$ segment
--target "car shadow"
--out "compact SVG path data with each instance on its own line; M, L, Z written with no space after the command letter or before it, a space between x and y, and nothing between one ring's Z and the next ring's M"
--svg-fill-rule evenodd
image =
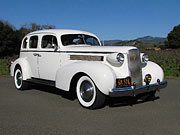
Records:
M144 103L147 102L151 102L159 99L161 97L157 96L156 97L152 97L147 99L142 99L134 97L128 97L114 98L108 98L106 101L106 105L110 107L117 107L132 106L138 104Z
M152 96L154 97L143 99L142 99L138 97L125 97L111 98L107 97L105 102L104 106L103 106L97 109L103 108L107 106L112 107L117 107L132 106L138 104L144 103L147 102L151 102L159 99L161 97L157 96ZM76 99L77 99L75 91L74 92L70 91L71 92L67 91L66 91L50 86L38 84L32 84L31 87L32 88L28 90L30 90L35 89L33 90L38 90L44 92L46 92L52 94L60 95L60 96L69 100L74 101Z
M64 98L68 99L73 101L74 100L76 99L76 95L75 92L70 92L72 91L68 92L70 91L65 91L52 86L37 84L32 84L31 87L31 89L40 90L38 91L46 92L51 94L55 94L63 97Z

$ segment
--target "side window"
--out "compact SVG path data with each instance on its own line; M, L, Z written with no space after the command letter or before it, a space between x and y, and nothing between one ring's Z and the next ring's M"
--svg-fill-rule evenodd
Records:
M30 36L29 44L29 48L37 48L38 42L38 36L32 36L31 38Z
M57 39L55 36L51 35L47 35L43 36L41 44L41 48L55 48L53 47L58 46Z
M27 48L27 37L26 37L23 42L23 48Z

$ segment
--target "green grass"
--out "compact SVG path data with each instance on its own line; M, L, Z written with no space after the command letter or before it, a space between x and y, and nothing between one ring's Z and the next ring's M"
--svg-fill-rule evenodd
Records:
M9 64L9 59L0 59L0 75L9 75L9 66L10 62Z
M165 73L165 76L180 77L180 50L178 49L174 49L176 50L166 50L156 51L152 50L150 51L145 51L145 53L147 53L151 61L152 61L160 65L163 69Z

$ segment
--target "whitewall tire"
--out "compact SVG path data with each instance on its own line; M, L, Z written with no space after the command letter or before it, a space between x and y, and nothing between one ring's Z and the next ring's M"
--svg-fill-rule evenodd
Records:
M105 96L99 91L92 80L87 76L84 76L80 77L80 78L77 83L76 90L77 97L79 102L83 107L91 109L95 109L101 107L103 105L105 100Z
M17 68L15 71L14 77L14 81L15 87L19 90L23 90L28 89L28 83L23 80L23 74L21 70L21 68Z

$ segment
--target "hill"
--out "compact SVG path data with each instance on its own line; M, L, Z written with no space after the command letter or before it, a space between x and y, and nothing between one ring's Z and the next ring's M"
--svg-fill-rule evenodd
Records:
M104 43L106 45L116 45L123 42L124 43L125 42L138 41L144 43L150 43L155 44L160 43L168 40L166 39L168 38L161 37L157 37L147 36L143 36L145 37L141 37L133 40L126 41L120 40L105 40Z
M167 38L159 37L145 36L146 37L141 37L134 40L139 41L145 43L158 43L162 42L167 41Z

